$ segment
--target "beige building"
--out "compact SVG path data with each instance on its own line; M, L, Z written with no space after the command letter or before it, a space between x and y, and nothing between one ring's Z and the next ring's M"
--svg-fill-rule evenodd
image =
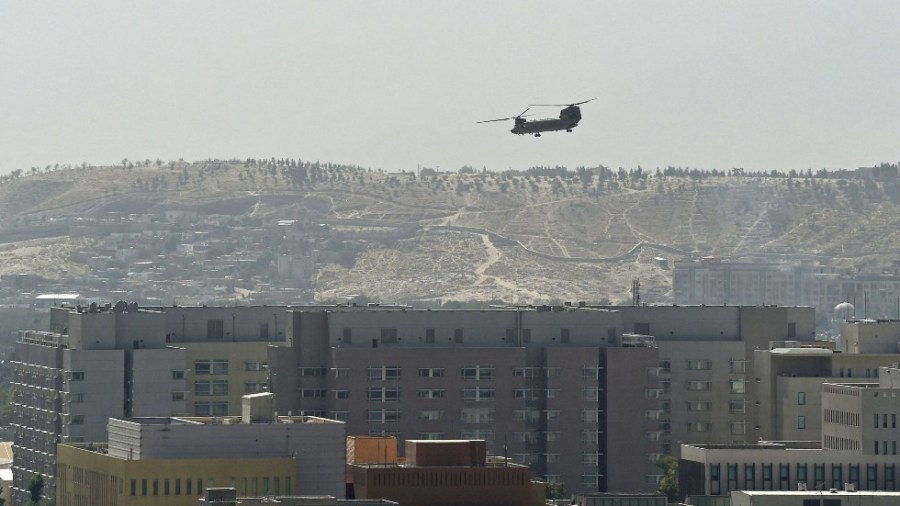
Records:
M679 465L679 483L682 495L725 495L736 490L858 490L897 491L897 444L900 434L896 421L900 406L900 368L881 368L875 383L825 383L822 389L821 422L821 436L818 441L761 443L757 445L683 445Z
M152 418L110 419L108 445L59 445L57 469L57 504L63 506L91 505L96 506L140 505L193 506L209 487L230 486L243 496L302 495L344 497L344 423L311 417L276 416L272 394L255 394L244 398L244 414L240 417L206 418Z

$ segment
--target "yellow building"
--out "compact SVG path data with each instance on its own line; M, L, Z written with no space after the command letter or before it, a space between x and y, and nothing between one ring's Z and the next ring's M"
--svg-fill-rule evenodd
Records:
M188 382L188 390L185 395L188 416L232 416L241 414L241 399L243 395L268 391L267 347L272 343L264 342L214 342L206 343L191 342L177 344L186 350L185 362L189 369L186 378Z
M243 496L288 495L295 493L293 479L296 473L296 464L293 458L189 459L162 459L130 460L107 455L105 446L60 444L57 450L57 506L113 506L134 505L157 506L196 506L199 498L208 487L233 487Z

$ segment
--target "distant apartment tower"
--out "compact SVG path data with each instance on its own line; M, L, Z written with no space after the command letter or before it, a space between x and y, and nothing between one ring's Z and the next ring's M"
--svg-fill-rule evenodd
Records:
M490 453L507 455L518 463L530 465L535 476L564 482L570 491L654 491L660 475L654 463L678 441L728 442L752 440L746 421L754 416L754 402L747 387L747 376L752 373L753 350L790 335L807 340L814 338L814 314L810 308L621 306L609 307L568 306L460 311L369 308L361 311L293 310L289 330L292 348L270 348L271 381L275 392L279 392L279 411L321 415L346 421L350 434L393 435L405 440L450 439L485 439Z
M60 442L92 442L104 440L108 418L115 417L171 416L223 416L240 414L240 396L267 390L266 346L284 341L285 308L244 307L240 308L210 308L200 307L140 308L135 304L120 302L115 305L51 308L50 331L21 331L16 345L13 411L15 452L13 498L14 504L24 504L27 483L35 473L43 475L47 484L45 492L49 497L54 492L56 444Z

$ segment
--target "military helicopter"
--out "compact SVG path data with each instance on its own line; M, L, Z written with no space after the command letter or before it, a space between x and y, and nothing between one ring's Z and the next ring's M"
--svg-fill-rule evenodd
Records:
M506 121L511 119L515 121L515 125L511 132L518 135L528 134L532 134L536 137L541 137L541 132L564 130L570 132L577 126L582 117L579 106L596 99L595 98L571 104L530 104L528 108L517 116L481 121L476 123L482 123L502 121ZM547 118L549 119L525 120L525 113L529 111L531 107L563 107L559 114L559 119Z

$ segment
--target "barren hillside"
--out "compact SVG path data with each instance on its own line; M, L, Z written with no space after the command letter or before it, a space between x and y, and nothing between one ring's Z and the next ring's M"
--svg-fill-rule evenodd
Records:
M900 247L897 181L867 181L848 174L761 176L674 170L647 172L632 171L536 169L525 173L386 173L358 168L290 161L253 160L74 168L6 178L0 185L0 274L29 272L52 278L62 272L78 272L78 265L66 265L69 250L90 246L72 242L66 225L79 218L94 219L113 213L163 215L170 209L197 211L201 218L216 215L274 225L279 220L293 219L312 226L328 226L337 239L354 243L354 258L344 263L321 262L316 266L315 297L320 300L362 294L385 301L425 299L501 299L520 302L557 300L627 300L632 279L640 279L645 302L669 302L672 275L655 258L674 260L697 256L786 260L821 258L843 266L877 265L897 258ZM385 241L386 231L396 232Z

